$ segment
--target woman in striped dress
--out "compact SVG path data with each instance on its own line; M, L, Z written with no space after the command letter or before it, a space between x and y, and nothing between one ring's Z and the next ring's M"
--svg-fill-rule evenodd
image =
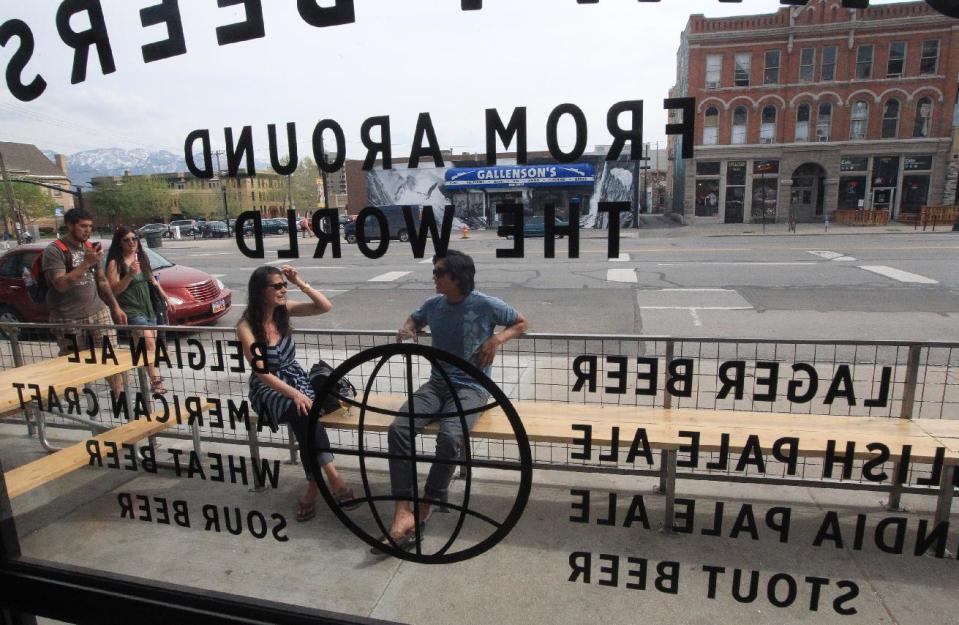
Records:
M309 472L309 464L305 454L310 412L314 396L307 374L296 359L296 351L289 317L318 315L330 311L333 305L322 293L309 285L292 266L285 265L280 270L273 266L262 266L255 270L249 279L247 307L237 326L237 333L248 361L253 362L253 346L265 347L267 373L251 372L249 398L256 413L276 431L281 423L289 423L299 444L300 456L307 478L306 489L300 499L296 518L298 522L314 518L318 491L317 484ZM344 509L353 509L359 505L350 489L334 467L332 453L322 451L317 457L334 495ZM310 302L291 302L287 300L288 281L310 298ZM330 443L324 427L317 423L316 440L317 447L329 449Z

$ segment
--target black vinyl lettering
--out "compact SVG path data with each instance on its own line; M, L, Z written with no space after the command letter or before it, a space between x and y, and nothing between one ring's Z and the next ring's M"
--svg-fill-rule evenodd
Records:
M343 129L336 121L329 119L322 119L314 128L312 139L314 159L319 169L326 173L335 173L341 169L346 160L345 137ZM335 144L335 156L332 161L328 161L323 137L326 130L331 130L334 136Z
M601 553L597 556L600 562L599 571L600 575L597 582L598 585L614 587L618 585L619 565L619 558L615 555ZM609 567L602 566L603 561L611 563ZM601 575L607 574L605 578Z
M571 489L569 494L578 500L574 500L570 505L573 512L579 512L579 515L571 515L569 518L570 522L588 524L590 517L590 498L591 492L588 490Z
M18 19L11 19L0 25L0 46L6 46L12 37L17 37L19 41L19 47L12 55L6 69L5 76L7 85L12 95L20 101L27 102L34 100L41 96L47 88L47 82L38 73L27 85L23 81L23 73L35 50L35 40L31 29L26 23Z
M240 4L244 5L245 17L244 21L224 26L217 27L216 32L218 46L222 46L264 37L265 29L261 0L217 0L217 7L223 8Z
M316 27L326 27L355 23L355 14L353 0L336 0L333 7L320 7L315 0L297 0L297 8L300 15L307 24Z
M588 383L588 392L596 392L597 364L597 357L594 355L587 355L583 354L575 357L572 363L572 370L575 376L575 381L572 388L572 392L578 392L582 390L584 384ZM584 371L584 365L587 365Z
M715 599L716 597L717 580L718 574L725 574L725 567L714 566L710 565L705 565L701 568L706 572L707 572L709 577L708 584L707 597L710 599Z
M390 241L390 235L387 218L380 209L372 206L367 206L361 210L356 219L356 229L357 245L363 255L371 259L376 259L381 257L386 254ZM374 249L370 248L366 230L367 221L369 217L374 218L378 224L379 238L379 245Z
M636 457L641 455L645 458L647 465L653 465L653 456L649 441L647 432L645 428L637 428L636 432L627 454L627 462L630 463L634 462Z
M415 259L424 258L427 236L432 241L435 254L439 257L444 257L448 248L450 235L452 228L452 222L455 210L451 204L444 207L442 226L438 232L434 212L431 206L424 206L420 212L419 229L413 217L413 206L403 206L403 214L409 236L409 241Z
M765 523L768 528L779 533L779 541L786 544L788 541L791 516L791 509L786 507L777 506L767 509L765 516Z
M827 540L833 541L835 549L843 549L843 542L841 528L839 522L838 514L832 510L826 512L815 537L813 542L813 546L819 547Z
M361 125L361 138L363 145L368 149L362 168L365 172L373 169L376 159L376 155L382 153L382 168L386 170L392 169L391 153L392 155L391 141L390 120L389 116L368 117ZM380 138L378 142L372 139L370 133L374 126L378 126L380 130Z
M782 573L776 573L770 577L767 586L767 598L771 604L777 607L782 608L788 607L794 603L797 597L798 591L796 580L790 575ZM786 590L785 598L779 599L777 592L777 587L781 581L785 582Z
M743 570L738 568L733 571L732 597L738 602L743 603L751 603L755 601L758 595L759 577L759 572L754 570L749 572L749 585L744 593L742 585Z
M832 478L833 468L834 464L838 462L842 464L842 475L843 479L851 479L854 459L855 445L855 441L847 441L844 455L837 454L836 447L836 441L829 439L827 443L826 453L823 462L823 478Z
M317 238L317 244L314 251L313 258L324 258L327 245L332 245L332 258L341 258L341 240L337 209L329 209L321 209L314 212L312 216L312 224L313 232ZM323 228L324 223L329 227Z
M246 162L246 172L248 176L252 177L256 176L253 149L252 130L252 126L244 126L241 130L238 138L235 143L233 139L233 130L230 126L224 129L226 148L226 154L228 169L228 176L237 178L241 162L244 158Z
M285 517L278 513L273 513L270 518L277 522L272 531L273 538L278 542L287 542L290 538L284 533L287 525Z
M572 451L570 455L571 459L578 459L586 460L591 458L592 432L592 425L574 424L570 428L575 432L584 432L584 438L574 438L571 444L575 447L582 447L582 452Z
M636 361L637 365L637 385L635 391L635 395L650 396L656 396L658 389L658 358L638 357ZM639 385L642 381L649 382L644 388ZM642 370L642 366L648 366L647 372Z
M654 582L656 589L665 594L678 594L679 590L679 562L669 561L663 561L656 565L657 575Z
M410 170L418 167L420 157L431 157L436 168L444 168L444 162L430 114L426 112L421 112L418 117L412 141L411 151L407 166ZM423 146L424 136L428 145Z
M497 135L503 143L505 149L508 149L514 137L516 137L516 165L524 165L528 163L527 148L527 107L515 107L508 125L504 126L498 111L494 108L486 109L486 165L495 165L497 161L496 139Z
M61 40L68 46L74 49L74 56L71 77L71 84L77 84L85 81L90 47L95 45L103 75L107 75L116 71L107 28L99 0L63 0L58 8L56 16L56 25ZM87 31L77 32L70 27L70 21L73 16L85 10L91 26Z
M524 243L523 226L524 218L522 205L511 203L501 203L494 206L497 215L502 215L501 224L496 232L499 237L513 237L513 249L496 248L496 258L524 258ZM509 219L504 218L508 215Z
M879 452L864 462L862 470L863 477L868 481L875 482L880 482L884 481L888 478L888 474L884 470L877 473L873 470L881 467L890 459L890 452L889 447L881 443L873 442L866 445L867 450L874 453Z
M96 439L90 439L86 441L85 447L88 454L90 456L88 466L94 466L94 462L99 467L103 466L102 458L100 452L99 441Z
M643 495L634 495L624 518L623 527L629 528L636 522L640 523L644 529L650 529L650 525L644 500Z
M544 224L544 258L555 258L555 240L557 236L568 236L568 258L574 259L579 257L579 229L580 211L578 203L568 207L567 226L556 225L555 208L554 203L547 203L545 207Z
M802 381L794 379L790 380L787 386L787 400L794 403L806 403L812 400L818 390L818 373L814 367L807 363L794 363L792 367L793 372L803 372L807 374L809 380L808 387L805 393L801 394L796 394L802 389Z
M668 363L667 369L668 373L666 383L666 390L675 397L692 397L694 363L692 359L676 359ZM682 367L682 373L679 372Z
M787 464L787 475L795 475L797 470L799 449L798 451L800 440L796 437L781 437L775 441L770 452L777 461Z
M765 463L764 454L760 444L759 435L751 434L747 437L747 441L743 448L736 467L736 471L744 471L747 466L751 465L755 466L760 474L765 473Z
M134 519L133 507L131 495L128 493L119 493L117 497L120 508L120 514L121 518L127 518Z
M935 524L932 531L927 533L929 522L925 519L919 519L916 540L914 551L915 556L922 556L928 552L931 547L935 546L935 557L940 559L945 557L950 522L946 521Z
M836 598L833 603L833 608L836 613L846 616L857 614L857 609L853 607L848 607L843 604L854 599L859 595L859 586L853 581L843 580L836 583L837 587L846 590L843 594Z
M636 581L628 581L624 586L628 589L645 590L646 586L646 580L648 564L647 559L629 556L627 560L629 567L626 573L627 579L635 579Z
M607 370L606 375L608 380L615 383L615 386L605 386L604 391L608 393L621 395L626 393L626 379L628 359L626 356L607 356L606 361L607 365L611 367Z
M162 0L159 4L140 9L140 20L143 27L165 24L167 32L167 39L143 45L141 49L144 63L149 63L187 53L182 21L178 5L178 0Z
M265 257L265 253L262 224L262 217L260 212L255 210L243 211L234 221L235 235L237 247L242 254L248 258L261 259ZM246 223L252 219L253 225L254 248L250 249L246 241L244 234L244 228Z
M754 401L772 402L776 401L778 382L779 362L757 362L754 381L755 387L764 386L768 389L763 393L754 392ZM759 369L767 370L770 375L763 377L759 376Z
M716 394L717 399L725 399L728 395L731 389L735 389L735 400L742 400L744 395L745 371L746 365L745 361L738 360L736 361L726 361L721 364L718 371L718 378L722 385ZM734 373L730 377L730 371Z
M831 405L837 397L841 397L845 398L849 406L856 406L856 401L851 374L849 366L845 364L840 364L837 369L824 399L824 404Z
M681 158L685 159L689 159L693 158L693 149L695 130L695 110L696 102L695 98L666 98L664 101L664 110L673 110L677 109L682 110L682 121L679 123L667 123L665 135L681 135Z
M610 108L607 114L607 128L613 140L606 157L606 161L614 161L618 159L624 147L626 140L630 140L630 155L628 161L639 161L642 157L643 135L643 100L638 100L617 102ZM629 129L623 129L619 124L619 118L626 112L631 113L631 123Z
M676 498L675 501L673 531L680 533L692 533L695 516L695 500L691 499Z
M590 584L591 554L588 552L573 552L569 554L570 575L567 581L575 582L582 576L584 584Z
M191 174L201 179L212 179L214 174L213 168L212 157L210 134L208 129L198 129L189 133L184 143L184 157L187 167ZM202 142L202 154L204 167L201 169L196 164L193 149L193 145L198 139Z
M694 468L698 465L700 442L700 432L696 431L684 431L680 430L677 436L690 439L690 445L679 445L677 450L679 454L689 454L689 460L677 460L676 467L687 468Z
M864 406L869 407L886 407L888 403L892 370L890 366L884 366L881 371L880 388L877 397L864 400Z
M268 139L271 165L276 173L284 176L293 174L296 170L298 165L298 152L296 138L296 128L295 123L290 122L286 124L287 146L288 161L285 165L280 162L280 157L275 124L268 124L267 128L268 132Z
M608 233L608 245L607 258L618 258L620 246L620 212L630 212L632 208L629 202L616 202L600 201L598 204L598 212L609 214Z
M586 118L582 110L574 104L566 103L559 105L552 110L547 121L547 145L551 156L559 163L571 163L577 161L585 151L587 143L587 123ZM575 126L575 143L573 149L569 152L565 152L560 148L557 135L558 123L564 115L572 116Z

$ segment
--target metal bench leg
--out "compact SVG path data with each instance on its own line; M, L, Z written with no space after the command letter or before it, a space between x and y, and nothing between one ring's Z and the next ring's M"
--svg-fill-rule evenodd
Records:
M293 433L291 425L287 422L286 426L288 442L288 449L290 457L288 464L295 465L299 463L297 451L297 442Z
M255 467L259 466L261 462L260 458L256 427L257 423L255 419L251 417L247 423L247 433L251 459ZM259 471L253 469L254 487L250 490L253 492L260 492L265 490L265 486L259 478Z
M654 490L655 493L660 494L666 494L667 468L668 463L667 458L667 450L661 450L661 461L659 481L658 485Z
M675 486L676 480L677 450L665 450L665 486L664 484L665 504L664 520L662 531L668 533L673 532L674 520Z
M901 499L903 484L899 479L899 472L900 464L898 461L893 464L893 483L890 488L889 492L889 496L886 501L881 503L887 510L894 511L902 511L906 510L901 505Z
M955 465L949 465L944 467L941 473L939 493L937 501L937 505L934 519L936 524L948 522L950 515L954 489L953 482L956 469Z

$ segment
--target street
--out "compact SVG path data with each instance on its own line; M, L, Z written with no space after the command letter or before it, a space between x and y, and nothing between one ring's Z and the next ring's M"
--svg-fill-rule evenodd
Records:
M583 231L579 259L566 259L568 238L556 241L557 259L544 259L542 239L526 239L524 259L496 259L495 250L511 248L514 243L489 232L473 232L466 241L454 232L450 246L472 255L477 265L477 289L508 301L530 318L530 332L573 334L639 334L655 336L731 338L859 340L959 340L959 274L953 268L959 260L959 236L947 230L883 232L833 230L828 234L783 235L781 224L767 235L742 233L742 228L677 228L623 231L619 259L608 259L605 231ZM425 259L415 259L408 243L392 241L387 254L376 260L363 256L354 245L342 244L342 258L299 258L290 263L334 301L334 311L322 317L296 320L296 328L395 330L415 307L432 293L430 245ZM234 293L234 308L218 325L231 326L244 311L248 276L261 262L241 256L233 239L166 242L160 252L175 262L199 268L221 279ZM266 262L278 266L290 261L277 259L277 250L286 247L287 237L265 237ZM316 239L300 239L300 256L311 256ZM290 299L305 299L293 291Z

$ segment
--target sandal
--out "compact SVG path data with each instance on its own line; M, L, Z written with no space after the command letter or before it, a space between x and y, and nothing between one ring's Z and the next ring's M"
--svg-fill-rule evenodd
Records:
M157 376L151 379L151 383L153 392L157 394L165 394L169 391L163 386L163 379L161 376Z
M297 522L305 522L314 518L316 514L316 502L310 502L298 501L298 509L295 518Z
M357 509L362 504L361 500L356 499L355 494L352 488L347 488L338 493L334 493L335 502L345 511L351 511Z
M401 550L408 551L412 549L422 541L425 531L426 522L421 520L419 536L417 538L415 528L411 528L407 533L400 537L389 536L389 538L384 534L377 539L378 545L370 547L370 553L378 555L386 555L385 547L389 546L395 543L396 548Z

